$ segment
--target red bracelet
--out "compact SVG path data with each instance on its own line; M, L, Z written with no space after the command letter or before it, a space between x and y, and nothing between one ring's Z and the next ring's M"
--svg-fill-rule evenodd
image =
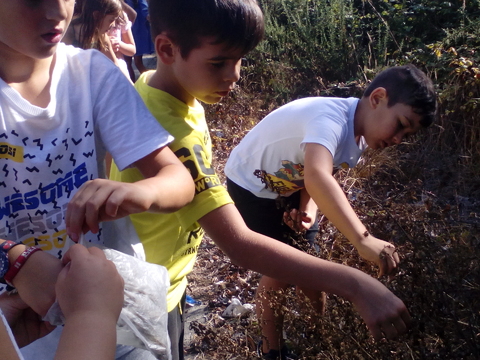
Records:
M13 287L13 280L27 260L32 254L38 251L41 251L41 249L36 247L30 247L25 250L22 253L16 260L14 264L10 266L7 272L4 277L5 282L9 285Z

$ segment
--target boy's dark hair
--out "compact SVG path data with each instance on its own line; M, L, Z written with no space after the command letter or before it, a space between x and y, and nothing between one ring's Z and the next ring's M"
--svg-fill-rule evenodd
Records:
M264 33L264 22L261 10L255 0L149 0L149 13L153 39L164 31L180 49L181 55L185 60L188 56L190 51L200 45L201 37L211 37L215 38L214 44L225 44L229 48L240 50L243 55L251 50L262 40Z
M436 95L432 81L423 72L413 65L408 65L391 67L379 73L364 92L363 96L368 97L374 89L381 87L386 88L388 99L388 108L398 103L402 103L411 106L416 114L422 115L421 125L427 127L433 123L435 116L437 106L436 101Z

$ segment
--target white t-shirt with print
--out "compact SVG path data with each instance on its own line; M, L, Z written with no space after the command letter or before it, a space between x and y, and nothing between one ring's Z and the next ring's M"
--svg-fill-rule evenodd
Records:
M346 98L310 97L291 102L277 109L268 115L252 129L232 152L227 162L224 170L227 177L241 187L248 190L258 197L274 199L279 195L286 196L304 187L304 178L303 171L305 154L304 149L306 143L316 143L324 146L332 153L334 167L354 167L359 160L361 153L366 149L366 143L362 137L358 145L355 140L353 119L359 99L355 98Z

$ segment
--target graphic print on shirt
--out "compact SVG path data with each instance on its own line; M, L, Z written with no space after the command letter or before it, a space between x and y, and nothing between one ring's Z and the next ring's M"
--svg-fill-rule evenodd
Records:
M204 191L216 186L222 185L222 184L216 173L214 168L212 166L212 161L211 156L209 156L205 153L204 148L201 144L193 144L192 148L184 147L180 148L173 153L181 160L184 165L190 172L195 184L195 195L197 195ZM204 142L207 144L211 143L208 133L206 132Z
M294 192L304 188L304 166L298 163L296 164L288 160L281 160L282 167L272 174L266 172L266 171L258 169L254 171L254 175L261 180L264 185L265 183L265 188L270 190L280 195L287 196Z
M74 124L74 128L61 126L54 131L27 131L4 129L0 134L0 238L21 241L28 246L37 246L58 258L62 258L64 245L67 237L64 219L68 202L82 185L89 180L98 177L93 122L87 120L82 124ZM89 234L89 241L99 242L100 234Z

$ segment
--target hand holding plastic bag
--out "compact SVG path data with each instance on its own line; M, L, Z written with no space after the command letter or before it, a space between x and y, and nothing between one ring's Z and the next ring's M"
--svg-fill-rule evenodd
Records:
M168 273L165 267L155 264L151 264L131 256L112 249L103 249L107 259L111 260L124 280L124 304L117 325L117 344L128 345L149 350L159 359L171 360L170 343L167 327L168 317L166 298L169 286L169 280ZM49 310L44 319L54 325L62 325L65 319L56 301Z

